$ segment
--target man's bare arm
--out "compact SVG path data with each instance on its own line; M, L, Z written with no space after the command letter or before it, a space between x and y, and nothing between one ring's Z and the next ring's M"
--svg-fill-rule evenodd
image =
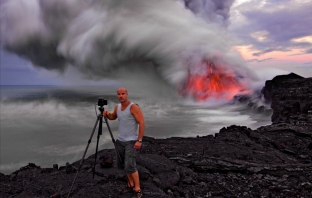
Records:
M145 124L144 123L144 117L142 112L140 108L136 105L132 105L130 111L131 113L134 117L136 121L139 125L139 129L138 140L142 140L142 139L144 135Z
M117 119L117 109L118 105L116 105L113 112L111 113L106 110L103 112L103 116L107 117L109 120L113 120Z

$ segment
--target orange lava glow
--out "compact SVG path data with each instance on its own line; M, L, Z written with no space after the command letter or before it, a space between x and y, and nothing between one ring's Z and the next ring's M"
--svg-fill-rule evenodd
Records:
M202 67L200 72L193 73L189 72L189 74L186 85L180 93L184 95L190 95L198 101L202 101L206 100L210 98L224 99L229 100L233 98L237 94L243 91L246 88L235 79L237 79L235 75L229 71L224 71L218 67L214 66L213 64L208 61L203 62L204 67Z

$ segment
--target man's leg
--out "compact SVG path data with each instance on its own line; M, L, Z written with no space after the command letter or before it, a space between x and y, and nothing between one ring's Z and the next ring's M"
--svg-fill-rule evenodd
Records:
M134 184L134 190L136 191L140 191L140 184L138 171L135 172L131 174L127 174L128 178L132 178L131 179Z
M117 156L117 166L118 168L123 170L125 167L125 150L126 144L117 140L116 143L117 150L118 152L116 158ZM129 187L133 187L134 185L134 183L132 177L131 177L127 175L128 179L128 181L127 186Z
M125 148L125 170L129 179L129 181L134 188L135 191L139 191L140 189L140 185L139 176L138 172L136 168L136 156L134 146L135 141L131 141L130 143L129 141Z
M131 174L126 174L126 175L128 179L128 186L130 187L134 187L135 185L134 181Z

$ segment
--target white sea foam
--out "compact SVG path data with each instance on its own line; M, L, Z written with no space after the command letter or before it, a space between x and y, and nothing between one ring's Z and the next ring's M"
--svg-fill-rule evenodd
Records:
M52 100L43 101L27 102L17 102L15 103L1 102L1 117L3 122L7 122L14 121L15 119L19 120L19 124L26 124L30 121L37 122L35 121L42 122L52 122L56 123L71 122L76 120L80 120L80 122L76 122L77 126L82 124L81 120L86 120L86 118L90 116L95 116L89 110L93 107L81 106L76 106L73 108L61 102L52 99Z

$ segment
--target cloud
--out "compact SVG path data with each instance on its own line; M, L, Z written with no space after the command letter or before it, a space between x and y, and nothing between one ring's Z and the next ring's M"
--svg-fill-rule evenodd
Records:
M191 10L195 15L205 20L210 23L213 22L217 23L225 27L226 27L230 24L229 20L230 16L229 12L234 0L184 0L185 6Z
M266 49L262 51L255 53L251 54L254 56L260 56L267 53L275 51L282 51L287 52L285 51L290 51L290 50L278 48L269 48L267 49Z
M271 60L274 60L274 58L268 58L264 59L252 59L246 61L248 62L263 62Z
M312 40L310 39L304 41L296 40L305 37L312 37L312 16L311 12L312 8L312 1L303 1L289 0L285 1L267 0L251 0L236 7L232 14L234 15L233 20L234 20L233 24L230 28L241 40L241 44L252 44L253 49L259 51L253 55L258 56L275 51L285 51L293 49L305 49L309 52L308 48L310 48Z
M304 65L298 66L296 67L300 70L307 71L311 71L312 69L312 64L311 66L312 61L311 63L307 65L306 64Z
M312 48L308 49L307 48L306 53L312 53Z

